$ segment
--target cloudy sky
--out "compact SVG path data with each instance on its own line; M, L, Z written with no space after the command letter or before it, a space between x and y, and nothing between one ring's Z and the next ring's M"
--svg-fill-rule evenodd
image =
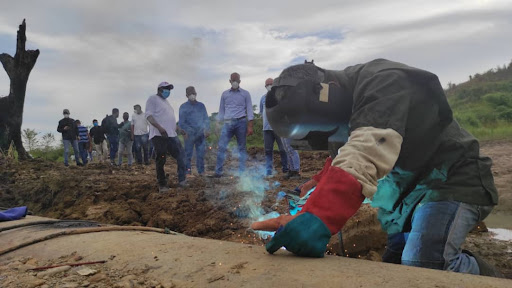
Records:
M176 87L171 93L170 101L176 112L185 99L185 87L195 85L199 100L205 103L209 113L218 111L221 92L229 88L229 74L235 71L241 74L241 86L251 92L253 104L258 104L264 90L264 80L269 77L276 77L284 67L313 58L318 66L329 69L339 69L378 58L387 58L434 72L440 77L443 87L449 82L459 83L467 80L468 76L510 62L512 57L512 1L508 0L404 0L384 1L380 0L286 1L232 1L228 0L208 1L158 1L98 0L78 1L66 0L24 1L0 0L0 53L14 54L17 27L26 17L29 49L40 49L41 53L28 82L23 127L54 133L63 108L71 109L72 117L88 124L95 118L101 120L114 107L132 113L133 104L144 104L148 96L155 93L157 84L162 81L172 82ZM0 72L0 96L8 95L10 81L4 72Z

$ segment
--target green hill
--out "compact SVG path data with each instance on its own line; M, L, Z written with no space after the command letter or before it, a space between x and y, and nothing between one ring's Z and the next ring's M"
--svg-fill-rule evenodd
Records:
M512 138L512 62L507 66L498 67L481 74L471 75L469 81L459 84L449 84L449 88L445 91L449 102L454 112L454 116L461 125L480 140L487 140Z

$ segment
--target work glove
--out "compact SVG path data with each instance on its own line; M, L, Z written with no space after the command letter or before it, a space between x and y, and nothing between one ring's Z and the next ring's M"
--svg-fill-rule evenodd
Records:
M327 245L332 235L336 234L343 227L350 217L356 213L364 199L362 192L362 186L352 175L337 167L331 166L323 173L322 178L304 206L303 205L302 211L294 216L284 215L277 218L255 223L250 227L257 230L275 231L277 225L281 226L272 239L266 246L266 250L272 254L283 246L289 251L299 256L312 257L322 257L325 253Z
M312 179L299 186L300 192L300 197L304 197L309 191L319 183L323 175L328 169L332 164L332 157L327 157L326 161L322 170L312 177Z

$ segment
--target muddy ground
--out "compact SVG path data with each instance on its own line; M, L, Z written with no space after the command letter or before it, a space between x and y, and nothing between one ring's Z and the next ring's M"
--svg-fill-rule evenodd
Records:
M20 164L0 157L0 207L9 207L27 205L33 214L60 219L86 219L110 224L151 226L165 228L191 236L231 241L263 246L263 240L247 229L256 215L276 211L283 213L287 211L286 201L276 201L277 192L294 188L321 169L328 153L318 152L301 152L301 180L285 180L279 172L271 178L262 178L260 168L263 163L263 150L252 147L249 151L249 180L235 176L228 176L218 179L195 176L188 178L189 188L173 188L166 194L158 193L154 166L112 167L104 164L92 163L83 168L74 166L65 169L63 164L34 160ZM333 237L328 253L378 261L384 249L386 236L376 221L375 210L364 204L362 209L344 227L343 248L340 248L338 237ZM500 194L500 203L490 217L491 227L511 228L512 210L512 142L498 141L483 144L482 153L494 159L493 171ZM476 251L507 274L512 276L512 242L493 240L490 233L473 233L467 240L466 246ZM175 184L176 166L172 158L167 161L166 170ZM211 174L215 161L215 151L208 150L206 162ZM265 188L262 201L250 190ZM236 169L237 159L227 159L228 168ZM256 199L259 205L248 207L248 199ZM275 167L279 167L279 155L275 153Z

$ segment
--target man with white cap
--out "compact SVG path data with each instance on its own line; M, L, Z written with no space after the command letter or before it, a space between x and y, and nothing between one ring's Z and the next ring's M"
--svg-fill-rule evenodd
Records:
M149 128L149 138L152 142L155 148L156 156L156 166L157 178L159 186L159 191L163 193L168 191L168 180L165 174L164 167L166 160L166 154L168 153L177 160L177 169L179 185L181 188L186 186L185 164L181 144L177 137L176 128L176 121L174 111L167 99L170 95L170 91L175 87L167 82L163 82L158 85L157 94L150 96L146 103L146 107L145 114L148 121L151 124Z

